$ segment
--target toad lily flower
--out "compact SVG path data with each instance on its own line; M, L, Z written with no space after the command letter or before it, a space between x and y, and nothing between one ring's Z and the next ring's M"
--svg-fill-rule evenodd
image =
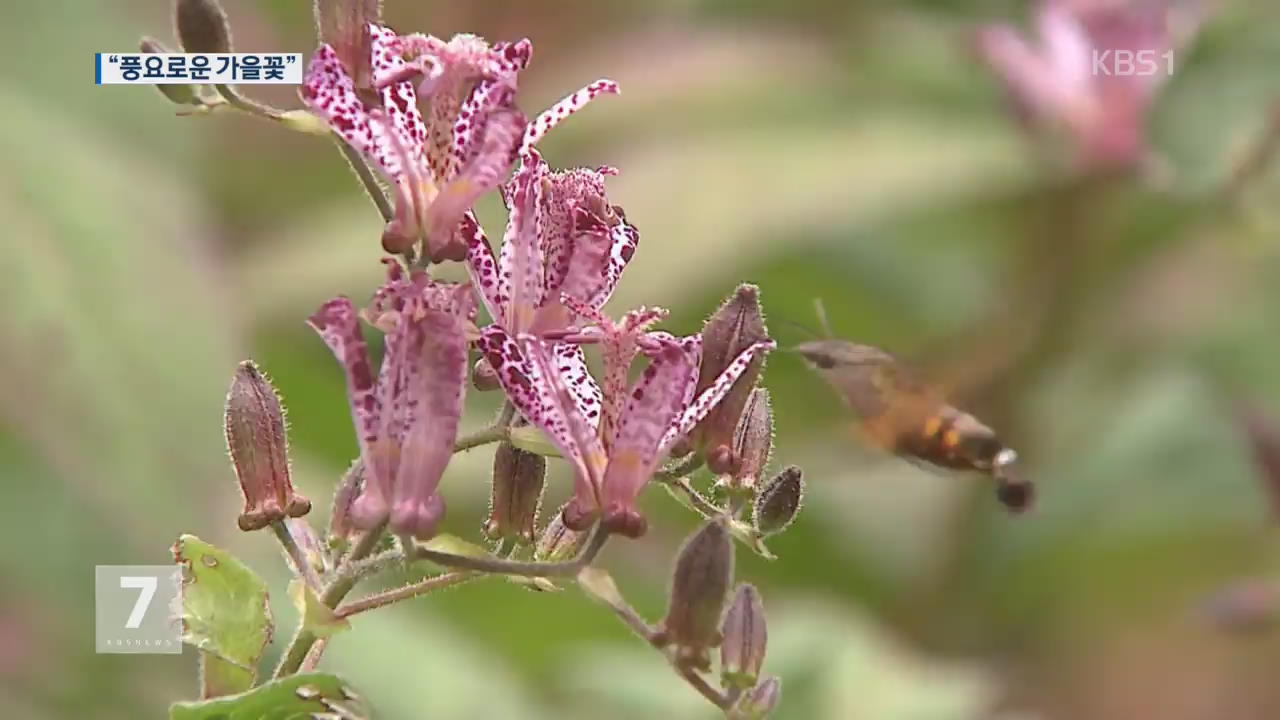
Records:
M1076 157L1082 166L1096 168L1128 168L1146 159L1147 151L1145 132L1146 115L1160 86L1173 72L1176 18L1166 0L1159 0L1141 5L1133 0L1102 2L1095 0L1043 0L1038 11L1039 48L1032 47L1013 27L998 25L984 29L978 36L978 51L1006 85L1023 119L1061 128L1074 140Z
M422 271L405 278L398 264L388 262L389 278L364 311L365 319L385 333L385 355L375 380L355 309L345 296L328 301L308 321L338 358L347 376L348 396L366 477L361 493L350 508L355 525L368 530L389 517L392 531L425 539L431 537L444 513L444 502L435 491L452 454L462 408L468 365L466 332L475 313L474 299L469 286L432 282Z
M609 204L604 187L605 178L617 172L611 168L586 169L552 172L536 150L529 148L522 154L521 166L503 191L510 215L497 262L487 241L476 226L468 237L468 266L474 285L480 289L483 302L495 322L512 335L539 334L562 330L584 317L572 310L561 298L595 313L607 302L638 245L638 231L626 221L621 207Z
M572 529L585 530L597 516L608 531L636 538L646 531L646 522L635 507L635 499L674 443L681 438L723 398L757 353L772 349L772 342L759 343L740 354L706 390L695 397L702 348L700 336L677 338L663 332L643 332L647 326L661 317L662 311L642 310L633 312L618 325L609 324L599 332L606 359L606 392L602 393L583 365L565 367L555 351L560 346L528 333L513 337L497 324L483 330L477 345L494 368L510 400L526 419L544 431L575 469L575 495L562 512L565 524ZM648 367L630 387L626 387L626 372L635 353L648 357ZM600 396L611 417L601 422Z
M465 215L475 225L469 211L479 195L498 186L520 153L539 140L558 121L601 92L617 92L617 85L604 79L588 85L530 123L515 104L518 73L526 67L533 51L528 40L490 45L473 35L458 35L448 42L421 34L401 36L384 27L370 24L371 70L380 106L358 93L350 74L331 45L322 45L312 57L301 92L303 99L340 137L384 174L396 191L395 214L383 233L383 246L390 252L404 252L425 238L424 251L433 259L463 259L466 241L457 232ZM426 119L418 107L419 95L431 102Z

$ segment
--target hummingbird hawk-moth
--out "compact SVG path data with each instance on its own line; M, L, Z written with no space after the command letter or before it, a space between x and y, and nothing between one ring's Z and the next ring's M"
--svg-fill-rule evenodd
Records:
M1020 512L1031 506L1034 486L1019 473L1017 453L1002 443L993 430L972 415L949 404L939 389L921 381L897 358L878 348L837 339L825 339L802 343L794 348L816 372L838 392L860 421L863 431L873 443L902 457L946 469L980 472L996 480L996 497L1011 512Z

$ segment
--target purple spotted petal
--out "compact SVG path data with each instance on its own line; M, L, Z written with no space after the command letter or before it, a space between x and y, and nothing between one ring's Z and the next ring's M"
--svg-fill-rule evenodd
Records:
M604 281L588 299L588 303L596 307L603 307L615 290L623 271L633 256L638 245L639 237L638 231L624 221L610 230L612 242L608 262L605 268Z
M573 398L576 409L594 430L600 423L602 406L602 391L588 369L584 352L581 346L569 343L557 343L552 346L552 355L557 373L563 381Z
M462 409L468 368L467 345L462 319L468 314L466 304L471 302L469 293L465 294L462 308L453 304L443 291L432 297L436 290L428 287L423 299L441 307L413 307L408 322L405 360L408 364L405 411L406 434L400 449L390 521L393 531L425 539L433 535L445 507L435 491L452 455Z
M376 142L368 121L369 108L355 93L353 82L332 47L326 44L319 47L313 55L307 70L300 93L304 102L332 128L345 142L362 155L371 159L377 158ZM379 166L389 174L398 173L399 167L394 168L394 173L379 161Z
M426 137L426 127L417 105L417 95L412 82L406 80L385 85L380 90L383 107L390 124L390 131L395 133L394 140L404 154L406 164L411 162L415 169L422 167L424 160L424 144ZM399 52L397 38L394 32L387 28L371 24L369 30L371 41L371 64L375 78L394 73L407 66Z
M596 97L605 93L616 94L620 92L618 84L611 80L602 78L582 88L558 102L531 122L526 130L521 149L522 154L530 149L560 122L575 113Z
M472 286L476 288L486 310L496 323L504 324L503 306L507 292L505 279L499 274L495 258L487 237L472 211L468 211L464 216L460 225L460 232L467 245L466 265Z
M456 175L441 190L430 206L429 215L428 240L434 257L454 238L456 228L464 215L482 194L497 187L509 170L515 158L516 146L525 123L525 117L517 110L496 110L489 113L485 119L480 146Z
M664 342L661 349L651 355L649 365L633 386L609 447L609 464L605 473L603 499L606 507L620 506L624 510L632 508L636 495L652 474L663 450L661 443L666 432L678 419L697 380L698 360L696 349L681 342Z
M384 399L380 386L375 384L369 365L366 346L359 327L358 315L348 299L339 297L328 302L308 319L308 323L315 329L337 357L346 374L349 400L361 455L366 468L366 482L351 511L352 521L359 527L367 529L384 519L390 494L390 477L384 461L387 442L383 434L382 410Z
M547 172L546 163L535 150L522 157L520 166L505 189L504 195L508 209L508 221L499 258L499 290L505 310L502 315L494 317L512 332L519 333L531 329L534 310L543 302L545 290L544 249L537 228L537 204L541 191L541 181Z
M373 374L370 367L366 344L359 326L358 315L350 300L343 296L327 302L308 318L308 323L320 336L337 358L345 373L350 407L362 455L367 454L368 447L377 439L376 434L379 408Z
M726 368L712 383L709 387L690 403L678 419L668 430L664 436L661 445L663 453L669 449L677 440L685 435L700 421L722 400L758 353L771 351L777 344L770 340L755 343L734 358Z

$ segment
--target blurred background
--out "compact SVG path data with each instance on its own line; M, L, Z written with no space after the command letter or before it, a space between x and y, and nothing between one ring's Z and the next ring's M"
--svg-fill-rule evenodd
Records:
M1276 576L1275 517L1239 417L1240 402L1280 415L1280 172L1265 166L1229 194L1230 179L1264 134L1280 88L1280 15L1270 2L1225 4L1178 60L1147 122L1160 172L1092 181L1060 172L1018 128L1000 84L972 55L970 37L980 22L1024 21L1028 8L1014 1L691 0L445 3L386 0L385 18L398 29L534 40L536 60L522 78L522 106L534 112L600 75L620 80L624 95L597 101L542 144L552 166L616 165L609 195L641 230L643 243L610 308L657 303L673 309L669 330L691 333L738 281L759 283L773 333L785 346L804 340L821 297L838 335L894 350L957 391L956 401L1002 431L1042 486L1038 508L1019 519L1002 513L982 479L927 472L857 443L839 401L791 355L775 353L766 373L778 424L775 464L802 464L810 487L799 522L770 545L781 559L770 563L739 549L738 578L761 586L770 621L769 671L784 678L780 718L1170 720L1280 718L1280 635L1222 631L1204 611L1206 599L1240 579ZM0 716L8 718L160 718L171 700L195 697L194 656L93 654L93 565L166 563L175 536L189 531L240 554L270 581L277 628L270 663L293 628L284 567L269 536L235 529L239 498L221 439L221 403L236 361L252 356L274 377L289 408L296 483L324 518L334 483L355 452L339 367L302 319L338 292L363 300L379 281L379 219L331 143L229 112L181 119L154 88L93 87L92 52L130 50L145 33L175 46L165 0L49 0L0 6L0 218L4 225L0 280ZM711 718L711 708L606 612L576 590L539 594L493 579L361 617L331 644L324 663L360 689L383 718ZM611 543L602 560L647 618L661 617L671 557L696 520L657 488L644 498L652 529L642 541ZM239 51L311 52L315 40L306 0L224 0ZM457 456L445 481L449 531L476 539L487 502L488 448ZM485 425L498 398L472 393L467 428ZM290 87L247 91L282 108L299 106ZM501 235L502 209L489 197L480 212L492 238ZM546 507L555 507L570 483L556 463Z

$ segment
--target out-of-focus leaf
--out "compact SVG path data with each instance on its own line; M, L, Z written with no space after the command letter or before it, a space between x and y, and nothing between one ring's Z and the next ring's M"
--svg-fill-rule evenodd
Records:
M255 573L230 554L191 535L182 535L173 547L174 560L182 566L182 639L207 655L203 668L206 696L234 693L249 689L256 676L257 665L273 631L266 584Z
M359 697L338 676L322 673L305 673L274 680L241 694L204 701L175 703L170 709L170 720L295 720L301 718L332 717L338 720L361 720L368 717Z

